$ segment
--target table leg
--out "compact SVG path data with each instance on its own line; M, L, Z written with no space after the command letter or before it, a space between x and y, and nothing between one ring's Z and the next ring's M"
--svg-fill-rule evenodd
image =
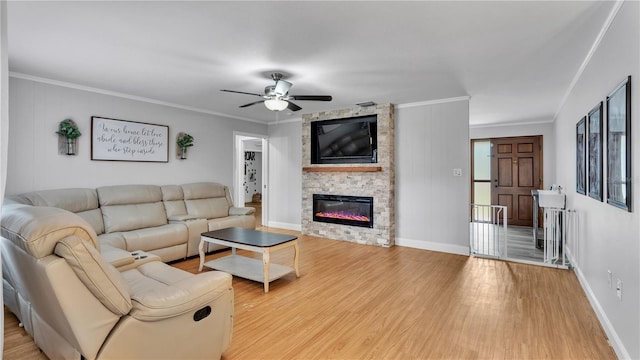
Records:
M204 263L205 258L204 247L204 241L201 239L198 247L199 257L200 258L199 269L198 271L202 271Z
M269 272L270 254L268 249L265 249L265 251L263 251L263 263L264 287L264 291L266 294L269 290Z
M294 253L294 266L295 272L297 277L300 277L299 268L299 249L298 242L299 241L295 240L294 247L295 252Z

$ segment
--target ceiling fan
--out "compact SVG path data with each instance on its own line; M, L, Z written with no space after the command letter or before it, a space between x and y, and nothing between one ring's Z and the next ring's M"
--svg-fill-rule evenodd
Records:
M282 111L286 109L293 111L298 111L303 108L290 101L292 100L309 101L331 101L333 96L325 95L289 95L289 89L294 85L290 82L283 80L283 74L277 72L271 73L271 78L275 81L274 85L265 86L264 94L253 93L223 89L220 91L256 96L263 98L263 100L252 102L238 107L242 108L250 106L263 102L267 109L274 111Z

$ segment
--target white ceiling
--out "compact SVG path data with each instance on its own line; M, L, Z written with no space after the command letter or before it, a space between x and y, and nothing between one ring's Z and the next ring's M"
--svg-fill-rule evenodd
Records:
M404 104L470 95L470 121L472 125L551 121L613 7L614 2L560 1L507 2L465 1L445 2L231 1L227 2L139 1L32 2L28 1L8 1L9 68L13 75L48 79L125 94L260 122L299 118L302 113L352 107L364 101ZM252 96L219 92L226 89L258 93L272 83L267 74L274 70L283 71L294 84L289 93L295 95L333 95L332 102L296 101L304 109L296 113L268 111L261 104L241 109L237 106L260 99Z

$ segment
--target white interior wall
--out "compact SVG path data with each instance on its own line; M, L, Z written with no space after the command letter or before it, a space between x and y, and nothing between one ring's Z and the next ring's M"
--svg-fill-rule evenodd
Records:
M10 118L7 195L42 189L80 187L93 187L122 184L177 184L202 181L212 181L222 183L232 188L233 148L233 131L266 134L268 126L251 122L217 116L124 98L12 77L9 81ZM156 163L113 161L92 161L90 157L91 135L91 119L94 115L117 119L150 123L169 126L169 163ZM78 141L77 156L58 155L58 122L70 117L77 123L82 134ZM175 140L178 132L186 132L195 137L194 146L189 149L188 159L180 161L176 155Z
M469 198L470 190L469 167L469 100L465 99L458 101L432 102L417 106L397 106L395 127L396 153L396 245L405 246L469 255ZM457 168L462 170L462 176L456 177L452 171Z
M470 139L483 139L504 137L527 136L533 136L542 135L543 139L543 182L544 188L549 188L556 180L556 156L555 148L556 144L555 131L555 124L550 121L546 123L523 124L519 125L514 124L501 126L476 126L470 127L469 131ZM561 184L563 187L570 186L570 184Z
M640 86L640 3L627 1L622 5L606 34L567 99L556 119L557 174L558 182L567 185L567 207L577 210L580 218L578 241L569 246L577 274L618 356L625 359L640 359L640 159ZM632 75L632 200L633 212L628 212L575 192L576 142L576 123L609 94L628 75ZM623 292L621 301L616 294L615 283L618 278L623 281ZM613 285L609 287L607 270L613 271Z
M299 118L297 121L292 121L268 125L269 147L268 159L269 165L268 179L270 200L268 204L269 226L301 231L302 175L302 122Z

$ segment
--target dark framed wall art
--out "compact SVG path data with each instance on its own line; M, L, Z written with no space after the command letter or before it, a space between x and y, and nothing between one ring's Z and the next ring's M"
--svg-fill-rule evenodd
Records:
M632 188L631 157L631 76L628 76L625 80L614 89L607 98L607 198L607 202L612 205L631 212L631 192Z
M576 192L585 195L586 193L586 117L583 117L576 125Z
M168 162L168 155L169 151L168 142L169 127L168 126L93 116L91 120L91 160L127 161L150 162Z
M603 201L603 136L603 103L601 102L590 111L587 117L588 160L588 195L596 200Z

